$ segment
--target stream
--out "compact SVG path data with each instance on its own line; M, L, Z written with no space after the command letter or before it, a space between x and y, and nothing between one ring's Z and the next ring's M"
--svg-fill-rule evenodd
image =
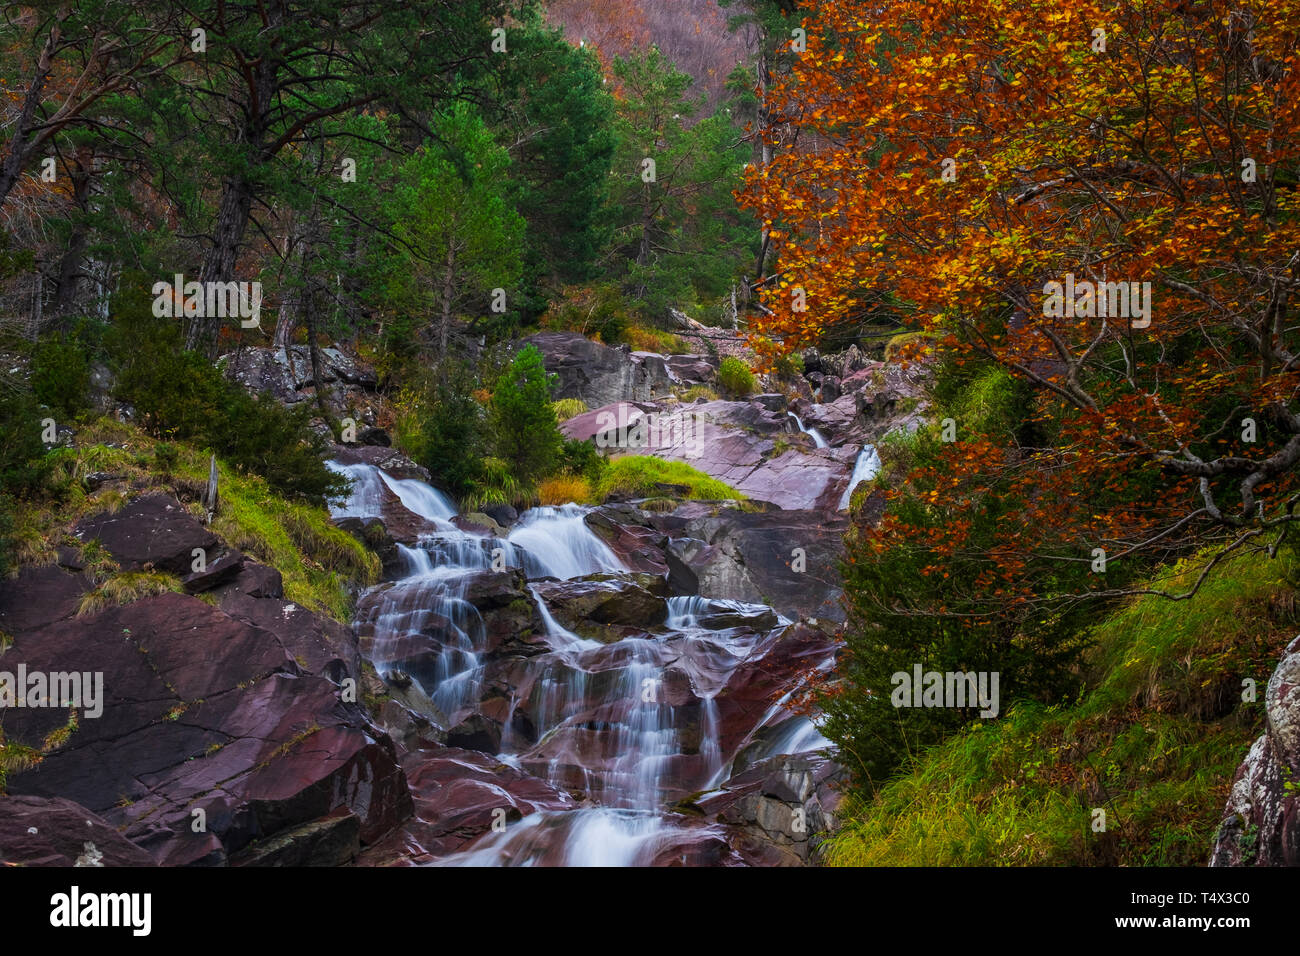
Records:
M473 719L501 726L497 760L573 798L573 809L538 811L483 834L462 850L436 859L436 865L652 865L686 861L700 845L724 846L737 840L732 826L680 808L683 801L698 805L736 774L776 755L809 753L829 746L810 720L786 708L800 683L794 668L808 666L797 641L783 641L793 624L766 607L698 595L666 596L662 623L631 634L626 627L602 641L580 636L561 624L540 592L567 582L599 592L630 576L623 562L586 524L587 507L537 507L523 514L504 537L471 534L454 526L455 505L438 490L418 480L394 478L371 465L330 465L354 480L352 496L333 512L336 517L382 517L387 491L433 528L411 545L399 545L406 573L363 597L357 619L372 635L367 654L382 678L410 678L434 705L426 716L443 731ZM494 645L472 591L509 568L521 570L544 631L523 651L504 653ZM829 667L830 652L823 652L815 665ZM761 689L774 699L754 698Z

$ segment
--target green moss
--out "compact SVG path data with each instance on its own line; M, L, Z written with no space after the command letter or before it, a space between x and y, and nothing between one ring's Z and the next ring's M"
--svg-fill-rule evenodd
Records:
M1289 582L1297 567L1293 556L1243 561L1217 567L1194 599L1177 602L1141 595L1097 624L1087 687L1076 703L1051 707L1019 703L998 719L973 723L968 730L919 755L908 772L885 783L871 803L847 807L845 826L824 847L831 865L1205 865L1233 774L1263 727L1263 702L1242 703L1242 678L1251 677L1261 690L1298 624ZM1193 572L1178 565L1157 575L1155 583L1167 589L1186 589ZM1092 832L1093 809L1106 810L1106 832Z
M663 490L660 485L679 485L687 488L683 497L702 500L743 500L745 496L721 481L714 479L683 462L668 461L650 456L627 456L613 461L599 482L596 492L599 499L604 500L615 493L633 497L646 497L661 496Z

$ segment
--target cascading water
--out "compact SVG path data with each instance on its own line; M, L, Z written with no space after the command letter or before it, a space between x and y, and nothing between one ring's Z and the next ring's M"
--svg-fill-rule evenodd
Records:
M784 626L761 633L743 626L716 630L700 625L721 615L753 613L757 606L693 596L668 597L666 621L660 627L607 643L578 635L559 623L535 585L528 584L545 632L536 653L508 660L509 690L502 726L499 760L583 801L575 810L534 812L500 833L488 832L466 851L437 860L441 865L633 865L653 863L678 851L687 824L665 810L669 802L719 783L731 761L723 748L724 716L719 700L736 669L774 647ZM381 514L385 489L435 527L412 547L399 546L407 575L370 593L359 628L371 630L367 654L381 675L392 677L398 669L418 685L439 711L429 716L448 730L499 698L502 661L493 662L483 618L471 599L476 580L507 568L521 569L529 581L627 573L622 561L585 523L587 510L575 505L531 509L504 538L467 534L449 522L455 510L444 496L420 481L398 481L367 465L333 466L356 481L352 494L334 515L366 517ZM742 745L791 716L775 705L743 735ZM692 839L722 839L720 826L690 823ZM774 746L805 742L786 733Z
M842 496L838 505L838 510L848 510L853 490L861 483L873 479L880 472L881 462L878 452L873 445L864 445L857 458L847 487Z
M816 448L828 448L828 442L820 432L815 428L806 427L801 418L793 412L788 412L789 416L794 420L799 431L812 437Z
M381 517L383 494L385 487L396 496L407 510L433 523L445 522L457 513L450 499L427 484L415 479L396 479L380 469L368 464L345 464L329 460L326 465L331 470L350 478L353 482L351 493L346 502L332 510L333 517Z

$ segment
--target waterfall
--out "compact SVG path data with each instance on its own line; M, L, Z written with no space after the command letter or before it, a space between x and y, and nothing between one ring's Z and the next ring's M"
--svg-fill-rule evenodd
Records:
M525 513L505 538L472 535L447 522L455 510L442 493L419 481L394 479L369 465L331 465L355 480L351 496L333 511L336 516L378 517L395 505L388 491L435 528L412 545L398 545L406 576L373 589L357 626L372 630L367 655L383 677L401 669L435 705L447 730L474 714L486 714L501 727L500 761L585 801L573 810L536 812L498 832L485 833L464 851L438 860L438 865L643 865L681 859L694 841L724 841L725 827L682 818L667 811L674 800L722 783L739 749L733 741L723 750L724 732L736 741L735 716L720 703L732 674L749 660L762 658L778 645L784 626L769 630L740 626L714 631L705 624L712 616L767 608L701 596L668 596L665 626L605 643L580 636L561 624L533 584L527 586L544 630L532 657L494 656L486 623L468 595L473 582L503 567L520 569L528 581L544 578L579 581L590 574L627 572L621 560L586 524L587 509L574 505L535 508ZM748 717L739 747L805 747L821 740L808 721L764 734L763 727L792 718L783 699L767 708L757 725ZM499 697L503 680L508 700Z
M847 487L842 496L838 505L838 510L848 510L853 490L862 482L873 479L880 472L881 462L878 453L873 445L864 445L856 459L853 471Z
M507 536L510 543L523 549L527 554L524 566L529 577L550 576L566 579L603 571L621 571L625 568L608 546L587 527L584 518L587 511L577 505L569 504L559 507L539 507L526 512Z
M812 437L816 448L828 448L828 442L820 432L815 428L807 428L800 417L793 412L788 412L788 415L794 420L799 431Z
M709 599L698 596L681 596L667 598L668 612L666 626L671 629L682 630L696 627L699 616L706 613L711 603Z
M326 465L331 470L353 480L352 492L343 506L332 509L334 517L354 517L365 518L382 516L383 491L385 487L396 496L407 510L433 523L445 522L457 513L451 500L429 485L416 479L396 479L377 467L366 464L345 464L335 461L327 461Z

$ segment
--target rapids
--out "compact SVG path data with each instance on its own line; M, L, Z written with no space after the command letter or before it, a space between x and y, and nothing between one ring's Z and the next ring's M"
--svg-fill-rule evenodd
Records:
M355 480L351 497L332 512L337 517L380 517L385 488L437 529L410 546L399 545L407 573L367 594L365 624L372 632L367 654L382 678L412 680L434 706L427 716L443 730L486 714L502 724L497 760L574 797L574 809L538 811L484 834L465 850L438 858L437 865L657 865L699 857L691 848L726 844L726 826L676 811L676 805L719 788L734 771L770 755L806 753L829 746L809 719L794 715L786 706L794 690L773 701L753 701L753 687L779 665L781 640L792 625L782 617L769 629L742 626L747 614L774 620L766 607L693 595L667 597L664 624L607 643L578 635L560 623L532 583L546 579L602 581L628 574L623 562L584 522L588 509L575 505L535 508L523 514L504 538L469 534L451 523L455 508L447 497L421 481L395 479L370 465L330 465ZM490 653L483 616L470 598L475 583L512 568L521 570L545 631L525 657ZM701 625L701 619L733 625L717 629Z

